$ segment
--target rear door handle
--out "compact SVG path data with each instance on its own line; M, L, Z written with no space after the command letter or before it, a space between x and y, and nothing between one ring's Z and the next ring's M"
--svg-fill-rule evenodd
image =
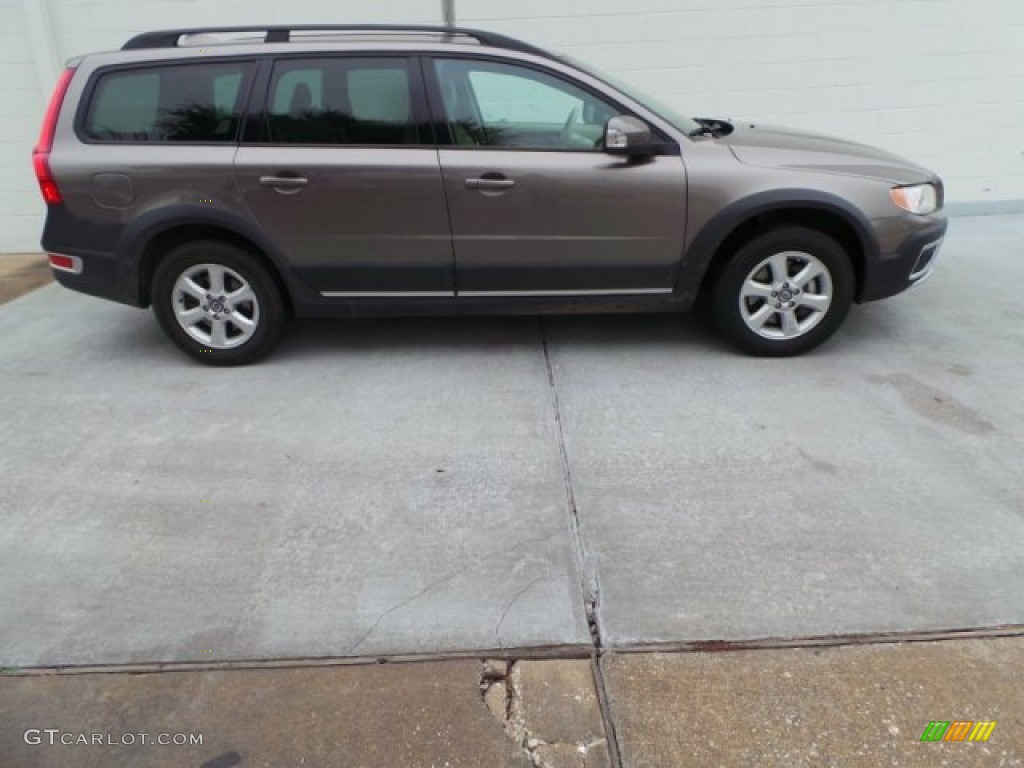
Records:
M259 182L262 186L275 188L279 190L297 191L308 184L308 179L303 177L295 176L263 176L259 178Z

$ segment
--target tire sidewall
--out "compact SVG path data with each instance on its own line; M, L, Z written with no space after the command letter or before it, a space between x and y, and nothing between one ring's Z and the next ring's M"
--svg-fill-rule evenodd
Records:
M225 366L246 364L265 356L279 339L285 322L285 310L279 289L268 271L248 252L231 244L214 241L196 241L181 245L169 252L159 263L154 273L151 296L154 312L162 328L177 346L192 357L207 364ZM191 337L178 323L173 306L175 282L185 270L199 264L215 264L224 266L239 274L249 285L257 297L260 314L258 326L252 337L240 346L229 349L216 349L208 347Z
M716 282L712 298L715 318L720 331L734 344L745 352L763 356L788 356L801 354L815 348L833 335L843 322L853 302L856 278L849 255L837 241L822 232L802 227L786 227L767 232L751 240L739 249L726 265ZM774 340L760 336L747 326L741 314L739 303L740 290L751 270L767 257L784 251L795 251L807 253L819 259L829 271L833 289L832 301L822 320L810 331L794 339Z

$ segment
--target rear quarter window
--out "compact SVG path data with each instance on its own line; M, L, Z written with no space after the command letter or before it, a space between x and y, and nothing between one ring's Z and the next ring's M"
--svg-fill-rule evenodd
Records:
M104 72L97 80L84 120L83 133L87 140L109 142L197 142L208 143L233 142L236 138L243 111L248 82L254 66L246 61L165 66Z

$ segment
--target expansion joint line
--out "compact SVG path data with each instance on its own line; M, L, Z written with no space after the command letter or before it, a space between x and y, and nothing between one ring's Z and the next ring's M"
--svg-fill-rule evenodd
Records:
M546 370L565 487L571 540L580 578L581 595L593 648L591 663L595 687L599 702L612 763L617 768L622 764L609 704L601 662L605 649L603 644L599 619L600 589L595 559L588 549L582 531L566 442L560 402L544 318L538 317L539 331Z

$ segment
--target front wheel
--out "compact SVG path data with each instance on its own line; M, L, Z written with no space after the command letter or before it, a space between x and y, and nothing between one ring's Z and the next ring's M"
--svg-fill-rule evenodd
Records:
M741 247L721 272L713 288L712 302L717 325L725 337L743 351L761 356L793 356L809 351L828 339L841 325L852 304L855 287L855 277L849 256L840 244L830 237L818 231L800 227L787 227L762 234Z
M280 291L268 271L248 252L229 244L216 241L195 241L176 247L162 259L155 272L152 287L152 296L154 312L163 330L187 354L209 365L240 365L253 362L266 355L278 341L285 325L286 314Z

